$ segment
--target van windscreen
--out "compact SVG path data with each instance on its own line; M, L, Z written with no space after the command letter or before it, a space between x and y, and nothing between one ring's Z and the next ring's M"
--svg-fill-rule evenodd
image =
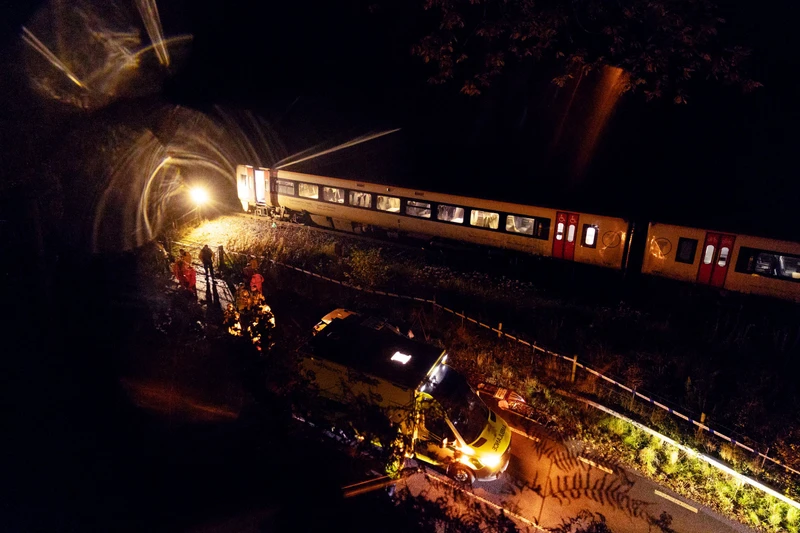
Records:
M480 436L488 422L489 410L461 374L447 366L442 365L429 380L426 387L433 398L441 404L454 426L468 444L475 442Z

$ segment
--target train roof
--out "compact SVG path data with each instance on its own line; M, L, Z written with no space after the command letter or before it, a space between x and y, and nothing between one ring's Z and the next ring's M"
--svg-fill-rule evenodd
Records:
M389 325L378 319L354 314L343 318L336 318L314 336L310 344L316 356L391 382L406 388L415 388L421 384L443 353L442 349L426 344L414 341L392 330Z

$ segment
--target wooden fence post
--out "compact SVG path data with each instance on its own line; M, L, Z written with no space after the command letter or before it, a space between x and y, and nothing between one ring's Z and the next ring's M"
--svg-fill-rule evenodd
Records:
M571 382L575 384L577 365L577 361L578 357L576 353L573 358L572 370L571 375Z
M706 419L706 415L703 411L701 414L700 420L700 424L705 424ZM696 433L696 436L699 438L703 431L703 428L702 428L698 426Z
M218 271L224 269L224 250L222 245L218 245Z
M502 322L500 322L498 326L498 338L501 338L502 336Z

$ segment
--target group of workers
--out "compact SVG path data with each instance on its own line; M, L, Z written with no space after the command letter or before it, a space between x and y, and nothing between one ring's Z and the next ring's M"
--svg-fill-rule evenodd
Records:
M244 278L248 283L241 283L237 294L237 308L240 299L245 306L249 306L250 300L258 295L264 297L262 293L264 278L259 271L259 262L252 254L243 270ZM182 288L197 298L196 279L196 272L193 265L191 253L181 248L178 256L171 266L172 272ZM206 243L199 252L198 257L203 266L207 284L215 278L212 251Z
M182 288L197 297L196 282L196 272L193 265L193 259L190 253L184 249L180 249L178 256L171 266L172 272ZM207 283L210 278L215 279L213 260L213 251L205 244L200 251L198 256L204 268Z

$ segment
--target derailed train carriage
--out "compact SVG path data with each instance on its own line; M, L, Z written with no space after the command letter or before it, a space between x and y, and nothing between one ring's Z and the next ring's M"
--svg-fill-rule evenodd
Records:
M800 301L800 244L791 242L739 234L728 233L650 222L642 269L644 273L741 292L775 297L789 300Z
M375 227L406 234L418 234L506 249L620 270L626 269L632 256L637 258L643 273L738 291L800 301L800 244L784 241L650 222L644 249L631 248L632 223L622 218L467 197L356 181L239 165L237 169L238 196L245 211L287 217L303 217L320 226L351 232L362 232Z

